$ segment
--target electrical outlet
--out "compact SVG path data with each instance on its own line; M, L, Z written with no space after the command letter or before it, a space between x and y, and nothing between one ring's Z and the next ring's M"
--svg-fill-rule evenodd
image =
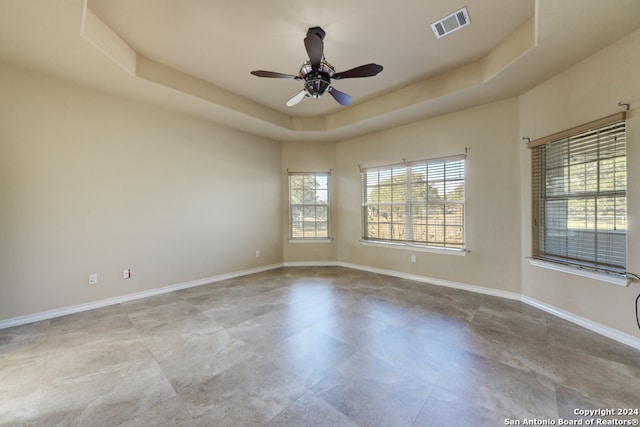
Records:
M411 263L416 263L416 257L415 255L411 255L410 259L411 261Z
M123 272L123 279L127 279L131 278L131 273L130 269L124 269Z
M255 252L255 256L258 257L260 256L260 250L256 250Z
M98 282L98 275L96 274L90 274L89 277L89 285L96 285Z

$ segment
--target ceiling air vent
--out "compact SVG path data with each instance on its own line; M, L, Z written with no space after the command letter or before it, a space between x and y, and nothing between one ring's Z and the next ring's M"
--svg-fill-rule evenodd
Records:
M469 16L466 7L465 7L451 14L432 24L431 25L435 35L438 39L467 25L470 23Z

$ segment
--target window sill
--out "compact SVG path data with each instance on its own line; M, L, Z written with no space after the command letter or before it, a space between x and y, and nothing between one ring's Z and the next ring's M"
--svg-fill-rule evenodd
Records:
M530 265L544 268L592 279L620 286L627 287L631 281L627 277L620 275L609 274L592 271L558 263L538 259L528 258Z
M402 243L378 242L361 240L360 242L362 246L366 246L388 248L412 251L415 252L423 252L459 256L465 256L471 252L464 249L452 249L429 247Z
M289 243L296 244L320 243L331 243L333 240L333 238L311 238L307 239L289 239Z

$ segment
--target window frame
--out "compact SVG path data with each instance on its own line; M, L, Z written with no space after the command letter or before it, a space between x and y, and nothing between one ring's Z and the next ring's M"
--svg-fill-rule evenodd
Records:
M530 142L527 146L532 149L531 173L532 195L532 229L531 264L623 285L629 284L626 277L628 229L626 225L628 217L627 206L628 181L627 174L626 114L622 112ZM610 204L613 199L613 222L598 221L600 205L604 201ZM585 205L585 223L581 226L574 225L576 214L571 212L577 201ZM614 165L623 164L623 169L613 168L613 178L605 178L608 171L602 167L608 161L612 161ZM571 174L575 167L585 176L577 182L584 181L584 190L576 185ZM594 204L593 221L588 220L591 214L586 207L591 200ZM619 188L619 178L617 173L624 174L623 188ZM554 178L553 170L560 170L562 176ZM620 217L625 228L617 228ZM558 226L562 219L566 219L564 228ZM582 155L582 163L574 159ZM559 239L564 243L553 243Z
M288 171L287 184L288 182L288 200L289 222L288 232L289 236L289 242L294 243L330 242L332 239L331 235L330 208L330 198L331 194L330 187L330 172L292 172ZM292 180L293 177L313 177L314 179L321 178L326 179L326 188L320 188L320 190L326 191L326 203L305 203L303 194L301 203L294 203L293 197ZM313 221L308 221L302 220L302 235L297 235L294 231L294 211L301 208L304 216L304 211L311 208L314 210ZM316 225L314 235L305 236L305 223L313 223ZM326 235L322 235L318 236L318 230L317 226L320 222L326 224ZM326 220L322 221L318 220L318 207L323 208L326 212ZM313 192L314 194L313 199L317 201L317 193L319 189L316 183Z
M361 181L361 243L365 245L390 247L394 248L460 255L466 255L466 154L458 155L363 168L360 169ZM371 209L381 211L383 207L388 207L391 212L388 227L387 236L381 236L382 231L378 228L377 235L371 235L370 225L380 225L380 214L377 215L378 221L369 221ZM377 190L381 194L385 187L390 194L391 201L381 201L379 195L376 203L369 199L372 192ZM459 229L459 243L449 238L446 231L447 227ZM393 222L393 213L394 207L405 214L401 221ZM440 199L430 199L431 192L435 190L439 195L437 188L441 188L444 192ZM430 230L442 230L442 239L430 238ZM394 223L405 228L394 238ZM413 195L417 190L419 194L424 194L424 198L417 201L413 200ZM456 191L458 199L448 199L443 197ZM439 205L442 209L438 215L433 212ZM446 218L456 218L454 223L448 223ZM442 222L440 226L434 221L439 216ZM394 188L398 189L399 197L393 194ZM424 238L416 239L417 233L423 234ZM449 185L455 185L450 191L446 190ZM384 178L388 183L379 182ZM416 220L416 215L422 219ZM439 175L438 168L442 170Z

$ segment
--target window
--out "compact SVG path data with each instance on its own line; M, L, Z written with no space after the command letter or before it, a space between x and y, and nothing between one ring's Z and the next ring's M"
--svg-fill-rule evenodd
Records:
M416 246L465 250L464 230L465 206L465 156L457 156L449 158L419 161L381 167L363 169L361 173L362 191L362 210L363 226L362 235L364 241L385 242Z
M289 181L290 235L290 240L323 239L329 239L329 173L297 173L289 172Z
M626 190L626 146L624 112L533 142L528 145L532 150L532 182L533 258L560 263L607 273L624 273L626 269L626 243L627 221Z

